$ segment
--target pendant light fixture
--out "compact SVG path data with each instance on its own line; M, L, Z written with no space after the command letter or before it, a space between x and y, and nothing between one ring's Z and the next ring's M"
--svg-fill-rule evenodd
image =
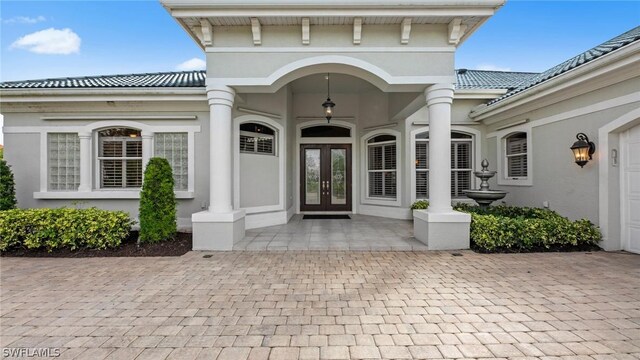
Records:
M322 105L324 109L325 116L329 124L333 114L333 108L335 107L335 103L331 100L330 95L330 76L328 72L327 75L327 99Z

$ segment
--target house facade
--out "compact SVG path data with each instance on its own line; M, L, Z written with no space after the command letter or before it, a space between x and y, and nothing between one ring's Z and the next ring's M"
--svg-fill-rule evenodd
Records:
M429 199L429 210L416 216L415 236L433 249L468 248L469 216L452 210L452 201L468 201L462 191L480 186L473 174L484 157L498 173L491 186L508 191L506 204L551 208L570 218L588 218L603 229L605 250L640 250L640 28L633 29L541 74L454 69L455 49L503 5L503 0L451 1L324 1L292 0L243 2L162 0L163 5L206 54L207 71L140 74L8 82L0 84L0 102L5 120L5 158L14 168L20 207L59 207L77 203L109 209L124 209L136 217L143 170L148 158L162 155L173 165L180 227L193 229L195 250L231 250L247 229L283 224L298 213L351 213L411 220L410 206L416 199ZM577 166L570 148L579 132L586 134L597 147L592 159L583 167ZM334 104L329 121L323 105L329 97Z

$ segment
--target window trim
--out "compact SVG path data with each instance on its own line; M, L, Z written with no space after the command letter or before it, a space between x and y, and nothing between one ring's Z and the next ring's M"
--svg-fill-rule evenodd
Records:
M285 210L286 186L286 155L285 128L275 120L262 115L252 114L238 116L233 119L233 137L232 141L233 145L233 172L234 184L239 184L240 176L240 155L249 155L274 156L278 158L279 170L279 188L278 204L259 206L244 209L247 214L260 213ZM240 152L240 125L246 123L255 123L269 127L274 130L274 144L273 148L275 155L256 153L250 153ZM240 186L233 186L233 197L234 209L240 209Z
M498 185L527 186L532 186L533 171L532 144L531 127L519 127L517 128L511 128L504 132L496 136L496 148L498 149L497 160L497 181ZM509 177L507 172L508 170L507 161L507 138L518 133L524 133L526 137L527 150L526 154L527 160L527 177Z
M177 199L193 199L195 195L195 133L201 132L201 127L197 125L151 125L135 121L125 120L102 120L100 121L93 121L85 125L57 125L37 127L34 132L40 134L40 190L33 193L34 199L140 199L140 191L128 189L100 189L95 186L96 179L94 154L98 154L96 147L95 132L101 129L115 127L122 127L140 129L142 133L143 143L143 158L147 161L151 157L153 149L153 132L188 132L188 191L175 191ZM49 191L48 186L48 145L47 141L48 133L77 133L81 138L81 173L85 157L89 164L88 177L91 188L86 190L70 191ZM89 143L87 155L82 152L82 136L87 136Z
M130 160L142 160L142 174L141 184L144 177L145 161L149 157L145 157L144 150L144 146L142 132L140 129L126 127L128 129L135 130L141 133L140 139L134 141L141 143L141 157L129 157L125 156L121 157L108 157L100 156L101 152L102 141L99 134L101 131L113 128L122 128L120 127L108 127L104 128L94 130L95 148L95 156L91 158L95 172L94 189L101 191L140 191L142 186L138 187L126 187L126 167L124 166L124 162ZM118 160L123 161L122 177L123 185L122 187L103 187L102 170L102 160ZM127 141L135 142L127 139L118 139L124 145ZM123 155L126 155L126 144L123 147ZM123 138L121 137L114 137L117 138Z
M402 195L403 169L401 158L402 152L401 132L391 129L379 129L368 132L361 137L361 169L363 185L361 189L361 203L365 204L389 206L401 206ZM373 197L369 196L369 145L381 145L395 143L396 149L396 198L391 198ZM395 141L387 141L371 144L368 143L369 140L380 135L388 135L395 136Z
M482 134L480 130L471 127L451 124L451 132L455 132L464 133L471 136L472 146L472 187L479 188L481 180L473 175L473 172L481 169L482 149ZM416 187L417 183L416 178L416 167L415 163L416 159L416 135L429 131L429 125L417 128L411 131L409 140L411 145L410 152L410 189L411 187L410 195L411 203L416 202ZM460 203L473 202L473 200L464 198L452 198L452 201Z

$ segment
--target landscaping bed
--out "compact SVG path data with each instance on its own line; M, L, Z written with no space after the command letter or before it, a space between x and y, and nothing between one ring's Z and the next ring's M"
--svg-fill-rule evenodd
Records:
M475 206L460 204L455 207L456 210L469 213L472 217L470 235L472 249L478 252L487 253L541 252L568 251L594 251L600 249L598 244L601 239L600 229L589 221L584 219L572 221L549 209L503 206L505 205L493 206L486 209Z
M24 247L15 247L5 252L0 253L2 257L35 257L68 258L103 257L147 257L170 256L181 256L191 250L192 246L192 233L177 233L175 239L164 242L137 244L138 232L133 230L122 242L120 246L114 248L98 249L90 249L86 248L71 250L68 248L61 248L50 252L45 249L28 249Z

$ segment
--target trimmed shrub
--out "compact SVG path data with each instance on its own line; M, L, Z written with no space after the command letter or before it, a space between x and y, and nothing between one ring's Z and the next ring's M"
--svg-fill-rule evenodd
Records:
M416 200L411 206L411 210L424 210L428 208L429 204L430 203L426 200Z
M174 238L177 231L176 214L176 202L174 190L174 181L171 167L168 161L163 158L154 157L150 159L145 170L143 184L141 193L139 213L140 225L139 241L142 243L149 243L158 242Z
M0 210L7 210L16 208L15 186L14 177L10 167L5 160L0 159Z
M101 249L117 247L129 234L133 222L127 213L122 211L110 211L93 208L85 209L59 208L61 209L17 209L0 211L0 253L15 247L22 246L28 249L45 249L49 251L61 248L68 248L72 250L80 248Z
M484 209L466 204L455 205L456 210L470 213L472 217L470 236L475 245L482 250L489 251L503 251L507 250L520 251L526 251L537 249L561 248L566 249L584 246L596 246L601 239L601 234L598 228L589 221L584 219L576 221L572 221L553 211L547 209L520 207L513 207L501 205Z

